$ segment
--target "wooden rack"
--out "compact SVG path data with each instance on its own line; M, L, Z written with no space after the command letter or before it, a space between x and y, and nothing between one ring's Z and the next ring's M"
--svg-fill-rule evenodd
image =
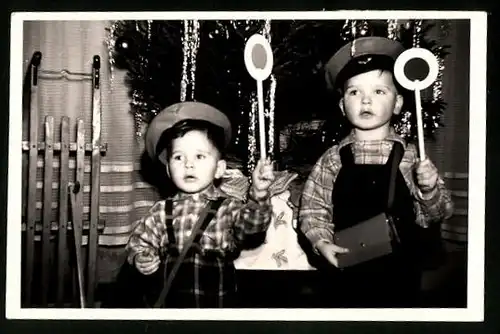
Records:
M23 284L22 307L65 307L70 306L93 307L96 282L97 252L99 234L104 228L104 221L99 220L99 199L101 156L107 152L107 145L101 143L101 102L100 79L100 57L96 55L93 59L92 74L75 73L65 70L58 72L40 70L42 54L38 51L33 54L25 79L26 96L24 109L29 109L29 124L29 139L22 143L23 159L27 160L28 169L26 186L27 192L24 198L26 210L23 214ZM40 114L39 91L40 76L45 74L57 79L92 81L92 130L90 142L86 142L85 125L83 119L76 119L76 141L70 139L70 117L62 116L60 120L60 138L54 138L55 121L53 116L45 116L43 140L40 140L38 131ZM85 156L90 156L90 220L84 222L82 218L84 209L83 190L85 183ZM41 208L36 206L38 189L37 184L38 161L39 157L43 157L43 177L41 191L42 199ZM53 221L52 217L54 188L58 189L57 210L58 221ZM74 155L76 162L74 179L70 176L69 157ZM59 173L58 178L52 166L59 161ZM81 244L85 234L88 241L86 247ZM37 221L37 209L41 210L41 221ZM59 182L53 182L55 175ZM68 290L72 291L68 299ZM67 289L69 284L73 289Z

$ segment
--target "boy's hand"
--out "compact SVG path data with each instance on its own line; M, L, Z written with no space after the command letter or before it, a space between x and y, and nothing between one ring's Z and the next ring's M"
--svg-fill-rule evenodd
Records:
M160 263L160 257L150 253L142 254L143 253L136 255L135 260L134 258L135 265L138 271L144 275L148 275L152 274L156 271L158 270Z
M327 261L336 267L338 267L338 261L337 254L347 253L350 251L346 248L344 248L336 245L332 243L323 241L319 241L317 245L316 244L316 248L321 255L326 258Z
M275 179L272 162L268 159L264 160L259 160L252 174L252 185L254 189L256 197L260 198L264 197L267 193L269 187Z
M417 163L416 172L416 177L418 186L423 195L428 195L436 189L438 177L438 173L437 169L434 165L428 158L424 160Z

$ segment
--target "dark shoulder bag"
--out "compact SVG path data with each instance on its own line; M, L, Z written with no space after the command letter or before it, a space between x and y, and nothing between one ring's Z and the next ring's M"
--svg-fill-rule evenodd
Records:
M351 252L342 254L338 254L338 268L344 268L349 267L377 258L393 253L393 242L399 242L399 238L393 222L391 216L387 213L391 211L394 200L396 177L401 159L403 154L401 144L394 147L395 152L391 167L389 183L387 210L377 215L354 226L335 232L334 237L334 243L339 246L348 248Z

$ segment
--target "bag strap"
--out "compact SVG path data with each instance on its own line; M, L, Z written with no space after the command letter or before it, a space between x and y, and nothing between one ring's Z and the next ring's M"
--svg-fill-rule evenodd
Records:
M154 305L154 308L158 308L162 307L165 299L171 287L173 281L184 259L189 251L191 247L194 243L199 241L204 231L210 222L216 214L224 199L222 198L215 201L210 201L204 208L200 214L199 218L193 229L189 239L188 239L168 276L165 281L163 288L157 300Z

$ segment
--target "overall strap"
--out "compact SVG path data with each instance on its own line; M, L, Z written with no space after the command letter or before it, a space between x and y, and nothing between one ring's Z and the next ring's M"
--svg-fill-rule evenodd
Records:
M388 197L387 210L389 214L390 214L393 206L395 194L396 182L397 174L399 170L399 165L402 159L404 152L402 144L398 142L394 142L393 146L388 163L390 162L391 164L390 176L389 180ZM401 241L398 231L390 215L387 221L392 232L393 237L399 244Z
M173 281L185 257L193 244L199 242L204 230L205 230L211 220L214 218L224 199L220 198L214 201L209 201L200 214L199 218L192 230L190 237L184 246L179 256L173 266L168 276L165 281L165 283L159 297L153 306L156 308L162 307L166 297L171 287Z
M349 145L343 146L344 147L340 148L339 153L341 159L341 163L344 167L346 165L350 165L354 164L354 156L352 150L352 144L347 144Z
M175 245L176 244L176 240L174 231L173 226L173 202L171 198L167 198L165 202L165 208L166 226L166 230L168 239L168 243L171 245Z
M398 142L394 142L392 150L388 161L391 161L391 166L389 183L388 194L388 198L387 209L390 211L392 208L394 201L396 184L396 180L397 174L399 170L399 166L403 156L404 152L402 144Z
M198 244L205 230L210 222L216 215L220 207L225 199L223 198L219 198L219 199L211 201L210 200L210 205L208 209L208 212L203 220L203 222L199 229L196 233L196 235L193 241L193 244ZM200 214L200 216L199 221L203 218Z

